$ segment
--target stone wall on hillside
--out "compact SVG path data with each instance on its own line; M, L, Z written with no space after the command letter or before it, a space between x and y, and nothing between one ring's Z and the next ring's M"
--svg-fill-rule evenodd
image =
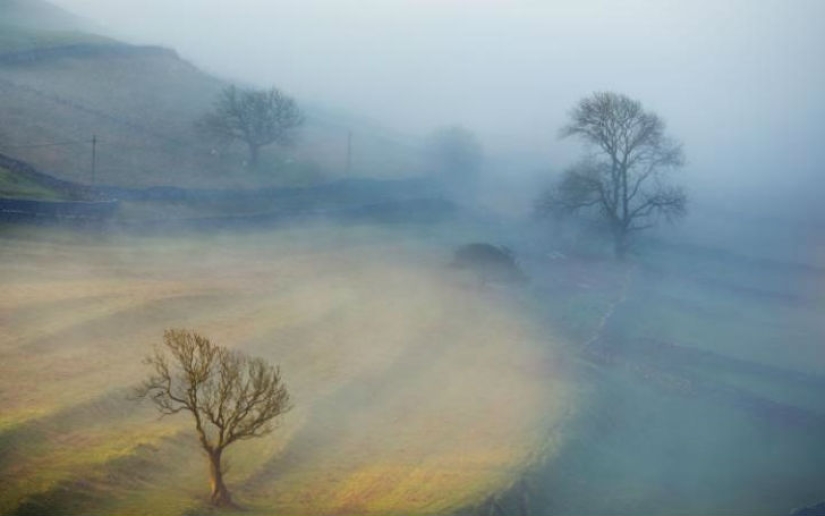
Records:
M163 55L177 58L176 51L167 48L156 46L142 46L123 44L78 43L74 44L23 50L4 53L0 54L0 66L23 65L50 60L68 58L126 57L139 56L150 56Z

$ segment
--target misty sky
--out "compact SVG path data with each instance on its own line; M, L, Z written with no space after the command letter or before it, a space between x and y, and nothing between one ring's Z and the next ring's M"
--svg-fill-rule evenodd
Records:
M132 42L167 44L201 67L225 77L263 86L275 84L303 100L352 112L412 134L424 134L436 126L457 123L477 131L491 150L529 152L557 168L569 164L578 148L558 140L556 134L572 104L594 90L615 90L637 98L667 120L671 133L685 143L690 173L697 183L763 188L777 175L788 179L779 189L810 181L821 174L823 157L821 120L825 119L825 29L825 1L813 0L661 1L445 0L300 0L54 0L59 5L91 19Z

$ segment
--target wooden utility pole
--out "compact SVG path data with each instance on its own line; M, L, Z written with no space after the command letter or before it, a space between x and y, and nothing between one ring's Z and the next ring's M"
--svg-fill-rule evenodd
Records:
M352 132L350 129L348 132L347 151L346 174L349 177L351 173L352 157Z
M91 184L93 185L95 184L96 166L96 149L97 139L94 133L91 142L92 146L91 169Z

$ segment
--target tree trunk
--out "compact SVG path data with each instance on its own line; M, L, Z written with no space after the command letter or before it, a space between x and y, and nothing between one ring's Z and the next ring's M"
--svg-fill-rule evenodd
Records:
M615 255L618 260L622 261L626 258L627 244L627 232L620 230L616 230L614 234L614 249Z
M223 481L221 465L221 458L222 450L216 450L209 453L210 465L211 503L215 506L232 506L231 497Z

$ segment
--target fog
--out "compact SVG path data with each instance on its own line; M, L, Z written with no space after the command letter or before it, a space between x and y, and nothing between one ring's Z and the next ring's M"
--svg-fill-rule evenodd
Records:
M744 198L810 193L811 181L821 188L820 170L824 155L819 124L825 114L825 68L820 64L825 41L820 21L825 17L825 5L817 0L786 2L780 0L711 2L606 1L452 0L376 0L346 3L334 0L282 1L244 0L229 2L213 0L57 0L63 6L132 41L169 45L194 62L227 78L262 85L276 84L304 100L357 114L416 136L446 124L461 124L479 133L490 153L518 157L531 165L557 169L567 165L579 149L556 138L571 105L593 91L612 90L637 98L668 121L671 133L684 142L690 164L684 176L699 191L718 189Z
M64 485L69 503L82 489L88 492L83 513L105 504L104 512L130 513L135 510L177 515L176 508L196 504L207 485L189 417L157 418L150 404L129 401L126 393L148 373L141 360L158 343L165 328L191 327L217 344L250 353L280 365L294 405L273 436L232 447L230 480L246 503L280 513L395 512L446 513L508 486L514 474L555 445L548 439L571 404L571 390L536 324L501 290L481 297L473 279L448 269L449 247L389 228L312 223L262 231L213 231L144 236L19 228L2 232L0 283L8 294L0 304L5 329L0 339L3 452L14 459L17 473L0 496L0 511L5 513L21 503L21 493L29 493L29 501L73 513L58 494ZM125 454L135 458L130 465L117 459Z
M370 0L346 3L332 0L52 0L111 36L136 44L164 45L223 82L284 89L307 112L306 138L292 149L272 145L258 166L248 164L245 145L216 149L192 124L224 84L165 55L63 54L0 65L2 131L0 174L15 194L0 207L0 424L0 513L118 514L228 512L208 507L206 467L187 414L158 420L152 406L131 404L126 393L148 373L141 361L167 328L192 328L221 344L280 364L295 405L269 436L244 442L228 451L227 484L249 514L788 514L793 508L825 503L821 472L825 457L825 228L822 126L825 116L824 1ZM592 149L559 135L577 101L600 90L624 93L667 121L667 134L682 142L687 163L667 178L687 191L687 218L674 209L674 225L630 218L620 232L607 206L568 220L531 217L537 194ZM444 180L422 165L433 130L448 127L446 133L484 144L481 172L470 165ZM347 133L364 128L393 138L371 140L369 167L350 166ZM22 178L46 180L39 188L16 184ZM656 175L644 187L658 194Z

